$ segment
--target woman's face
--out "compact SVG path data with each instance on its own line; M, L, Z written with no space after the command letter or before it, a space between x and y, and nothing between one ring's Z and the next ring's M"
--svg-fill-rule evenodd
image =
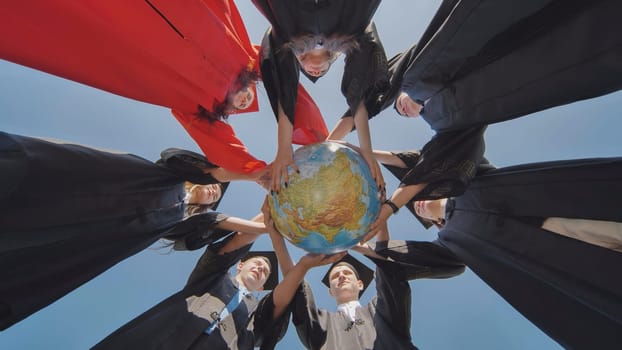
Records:
M436 200L414 201L414 208L417 215L425 219L432 220L430 221L436 222L443 217L443 210L441 204L442 204L440 199Z
M243 110L249 108L253 102L255 97L251 86L250 86L238 91L231 96L231 102L233 107L238 110Z
M193 185L190 189L190 196L189 203L207 205L215 203L221 198L222 194L222 187L218 184L209 184L207 185Z
M330 55L327 49L322 48L318 48L306 52L298 56L296 56L305 72L312 76L317 77L321 77L327 72L330 67Z

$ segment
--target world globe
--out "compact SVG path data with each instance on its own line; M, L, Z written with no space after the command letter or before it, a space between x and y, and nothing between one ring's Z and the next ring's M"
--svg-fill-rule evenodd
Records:
M290 167L288 187L282 187L279 193L273 193L269 198L270 211L276 228L291 243L311 253L331 254L348 249L358 243L369 230L370 225L376 220L381 205L379 192L366 162L359 153L344 145L332 142L325 142L305 146L295 150L293 158L300 172L296 173Z

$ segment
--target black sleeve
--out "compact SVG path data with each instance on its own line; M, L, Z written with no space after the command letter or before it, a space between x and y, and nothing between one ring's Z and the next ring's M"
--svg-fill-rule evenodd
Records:
M436 241L432 242L427 242L395 240L377 242L375 249L376 253L388 259L398 265L407 280L423 278L448 278L456 276L465 271L465 264L450 251Z
M323 344L326 342L327 330L321 325L326 324L325 316L326 317L325 311L317 308L310 285L305 280L298 289L291 304L292 310L292 321L296 329L299 338L303 345L308 349L315 348L313 344Z
M295 108L297 97L299 78L299 65L295 56L291 50L284 47L269 29L265 34L262 40L260 53L259 57L262 80L268 96L274 114L278 119L278 104L280 101L283 110L292 124L293 125L295 117Z
M384 92L389 89L389 78L387 58L384 49L372 22L363 34L359 35L356 39L359 47L348 54L345 60L345 65L341 88L342 92L346 99L350 111L355 111L361 101L364 101L366 107L371 118L380 112L379 106L379 102Z
M405 163L406 167L404 168L392 165L383 164L384 167L392 173L395 177L401 181L409 171L412 168L416 165L419 160L420 156L420 151L415 150L413 151L407 151L395 153L393 151L392 153Z
M167 232L164 238L173 241L175 250L195 250L211 244L233 233L232 231L217 229L213 227L220 222L229 217L218 212L208 212L206 213L193 215L186 218L177 224Z
M234 236L230 236L223 240L207 247L205 251L198 261L195 267L191 273L186 284L186 288L191 287L196 287L200 289L202 286L209 285L210 280L225 273L237 262L248 253L252 244L249 244L231 252L223 254L218 253L221 249Z
M470 182L477 173L479 165L482 161L485 149L485 145L483 136L486 126L454 131L438 133L423 147L419 160L404 176L401 180L401 186L425 183L429 185L412 199L415 200L436 199L462 195Z
M365 105L371 118L390 106L394 104L396 98L401 90L401 87L403 74L414 52L415 47L414 47L404 52L399 53L393 57L388 61L388 69L389 83L378 87L371 93L366 95ZM353 114L350 108L340 118L352 117Z
M258 305L253 315L253 330L255 338L255 346L260 348L262 350L274 349L277 342L280 341L287 331L291 312L291 308L288 308L280 318L276 319L273 318L274 305L273 293L272 291L260 300Z
M377 265L375 278L377 295L376 298L376 311L384 320L386 324L391 325L394 333L401 336L406 339L411 339L410 331L411 319L411 304L412 300L411 293L411 289L403 271L399 266L393 263L376 259L372 259Z

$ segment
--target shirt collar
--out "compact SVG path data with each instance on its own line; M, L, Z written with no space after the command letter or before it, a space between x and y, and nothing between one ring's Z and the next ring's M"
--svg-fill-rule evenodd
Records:
M355 300L340 304L337 306L337 310L344 313L351 321L355 321L356 309L357 307L361 307L361 305L358 300Z

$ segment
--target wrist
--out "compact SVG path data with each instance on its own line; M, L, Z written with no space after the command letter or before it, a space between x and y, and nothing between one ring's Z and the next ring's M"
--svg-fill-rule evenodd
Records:
M396 214L399 210L399 207L393 202L389 199L386 199L383 203L384 206L388 206L391 209L392 213L392 214Z

